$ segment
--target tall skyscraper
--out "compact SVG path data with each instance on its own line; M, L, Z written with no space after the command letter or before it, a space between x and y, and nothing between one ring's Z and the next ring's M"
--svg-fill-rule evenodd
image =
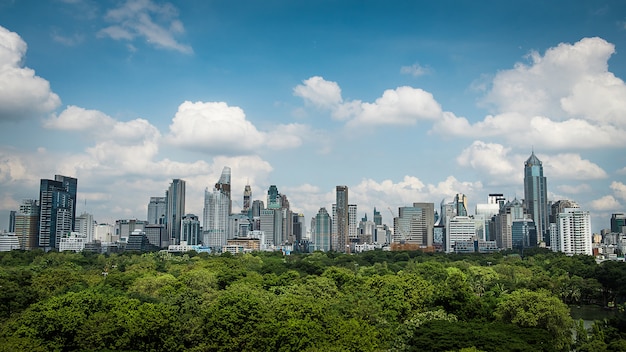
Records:
M151 197L148 205L147 216L147 220L149 224L166 224L167 201L167 197Z
M271 185L269 189L268 188L267 199L267 209L280 209L281 207L281 196L277 189L276 185Z
M495 238L498 248L507 249L513 248L513 222L519 220L527 219L528 216L522 203L516 198L513 200L508 202L501 207L498 214L495 217ZM535 246L537 242L536 237L536 231L529 234L529 242L531 246ZM533 224L534 228L536 228L536 224Z
M229 194L214 187L213 191L205 190L205 196L203 216L203 243L208 246L214 249L220 249L227 244L229 211L231 202L230 201Z
M382 225L382 216L380 212L376 210L375 206L373 212L373 220L376 226Z
M185 198L186 182L181 179L173 179L166 193L167 210L166 215L166 224L168 237L171 244L180 244L181 232L181 224L182 218L185 214Z
M530 157L526 161L524 165L524 201L528 212L535 223L537 231L537 243L544 241L549 242L550 240L547 234L548 228L548 217L549 213L548 209L547 192L547 181L543 174L543 168L542 163L535 155L533 150Z
M611 226L611 232L616 233L622 233L626 234L626 214L622 213L613 213L611 216L610 222Z
M250 209L251 205L251 201L252 195L251 186L249 185L245 185L243 196L243 204L242 213L248 213Z
M229 201L228 214L229 216L232 212L232 208L231 187L231 167L225 166L218 181L215 185L215 189L227 197Z
M349 250L349 214L348 191L348 186L336 186L336 217L332 221L336 223L337 235L336 233L337 241L337 247L332 249L341 252L345 252Z
M40 184L40 200L39 198L40 210L39 229L38 246L48 250L57 248L61 238L64 234L68 234L74 230L74 226L77 186L77 179L59 175L55 175L55 180L41 179Z
M14 233L15 231L15 224L17 211L10 211L9 216L9 223L8 232L10 233Z
M25 199L20 206L15 218L15 233L19 240L21 249L26 250L30 250L34 249L38 246L37 239L39 228L38 223L39 225L40 208L37 200L29 199Z

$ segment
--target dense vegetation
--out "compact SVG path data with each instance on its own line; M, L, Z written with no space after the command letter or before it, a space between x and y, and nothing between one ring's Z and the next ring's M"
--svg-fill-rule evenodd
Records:
M626 351L626 318L621 310L612 320L597 321L589 331L570 317L568 305L622 303L626 298L626 263L606 262L598 265L592 257L564 255L541 250L525 251L524 258L512 253L484 255L455 255L373 251L357 255L326 253L287 256L277 253L211 256L193 253L178 256L165 253L100 255L85 253L4 252L0 254L0 351L368 351Z

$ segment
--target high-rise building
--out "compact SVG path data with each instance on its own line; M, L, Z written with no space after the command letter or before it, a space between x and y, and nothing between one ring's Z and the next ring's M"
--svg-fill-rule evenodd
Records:
M533 150L530 157L525 161L524 168L524 203L529 214L535 223L537 231L537 243L542 242L549 242L548 230L549 226L548 217L547 182L546 177L544 177L542 163L535 155Z
M38 246L37 239L39 228L38 221L39 223L40 208L37 200L29 199L24 199L15 217L15 233L18 237L21 249L28 250L34 249Z
M467 198L464 194L458 193L455 197L454 202L455 208L455 212L457 216L468 216L467 207Z
M277 189L276 185L271 185L268 190L267 197L267 209L280 209L281 207L281 201L282 199L280 194Z
M376 210L375 206L373 212L373 220L376 226L382 225L382 216L380 212Z
M229 211L231 202L228 194L219 190L215 187L212 192L205 188L205 195L203 217L203 241L204 245L208 246L215 250L219 250L226 245L228 237L228 227Z
M147 220L149 224L166 224L167 201L167 197L151 197L148 205L147 216Z
M269 246L280 246L283 238L283 212L279 209L262 209L260 212L260 231L264 231L266 242Z
M394 242L398 243L415 244L424 247L433 247L434 209L434 203L414 203L412 207L399 207L398 217L394 218Z
M616 233L621 233L626 234L626 214L622 213L613 213L610 220L611 228L611 232Z
M528 216L522 203L516 198L513 200L508 202L501 207L498 214L495 217L495 238L498 248L507 249L513 249L513 235L512 230L514 221L519 220L527 219ZM536 233L531 233L530 235L529 242L532 246L536 246Z
M84 212L75 219L75 232L79 233L86 236L84 238L86 242L91 242L94 240L95 228L95 222L93 218L93 215L86 212Z
M531 243L534 239L536 235L536 230L535 225L533 220L528 218L512 220L511 230L512 248L525 248L529 247L536 246L536 243Z
M187 245L199 245L201 240L200 222L198 218L195 214L187 214L182 218L182 222L181 229L182 227L181 241L187 242Z
M591 220L590 213L579 208L566 208L563 212L558 215L557 223L558 229L558 237L557 242L551 245L552 250L563 252L570 255L579 254L592 255L592 241Z
M475 231L475 220L467 216L455 216L451 218L447 218L446 229L446 252L450 253L455 251L455 245L456 241L462 241L464 242L473 240L476 236Z
M358 240L358 222L357 211L357 205L355 204L349 204L348 207L348 213L349 233L348 231L350 243L351 242L357 242Z
M17 211L10 211L9 216L9 223L8 232L10 233L14 233L15 231L15 224Z
M229 199L228 215L232 214L232 209L231 186L231 167L225 166L218 181L215 185L215 189L225 195Z
M350 232L349 213L348 187L344 185L336 186L336 202L333 206L333 217L332 226L334 231L333 236L332 243L334 246L333 250L340 252L345 252L349 250L349 230Z
M502 194L497 193L489 194L487 203L476 204L475 213L475 219L483 222L477 225L478 236L480 239L489 240L495 241L495 234L490 232L491 225L489 226L494 216L499 213L500 207L507 201Z
M251 186L249 185L245 185L243 196L243 204L242 213L248 213L250 209L251 205L251 201L252 195Z
M73 231L75 215L76 198L77 188L77 179L60 175L55 175L55 180L41 179L40 184L40 200L39 198L40 210L39 229L38 246L48 250L58 247L62 235L67 234Z
M315 218L315 224L311 226L314 227L314 232L312 235L312 246L314 250L327 251L331 250L331 242L332 220L330 215L325 208L320 208Z
M167 210L166 215L166 226L169 240L169 244L180 244L181 230L181 224L182 218L185 214L185 200L186 182L181 179L173 179L166 193Z

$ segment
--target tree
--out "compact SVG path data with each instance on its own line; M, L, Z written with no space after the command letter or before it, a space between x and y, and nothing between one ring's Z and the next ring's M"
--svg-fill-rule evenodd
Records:
M553 296L547 291L543 290L537 291L530 291L526 289L520 289L504 296L502 300L498 303L494 314L498 320L507 323L511 323L521 327L535 328L534 327L546 329L554 339L554 345L557 350L567 350L571 344L571 329L573 326L573 321L570 316L568 307L557 298Z

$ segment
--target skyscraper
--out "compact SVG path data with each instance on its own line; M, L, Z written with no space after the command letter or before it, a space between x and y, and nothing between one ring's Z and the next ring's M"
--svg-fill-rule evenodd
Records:
M86 212L85 211L75 219L75 231L86 236L85 239L86 242L92 242L94 239L95 227L95 223L93 217L93 215Z
M186 184L184 180L180 179L173 179L168 190L167 189L166 196L167 205L166 220L167 232L170 244L179 244L181 236L181 224L182 218L185 214L185 194Z
M230 204L230 199L227 193L221 191L215 188L210 192L207 187L205 191L205 195L203 217L203 242L205 245L215 249L220 249L226 245L228 232L228 224Z
M431 247L433 243L434 211L434 203L414 203L412 207L400 207L398 217L394 218L394 242L402 243L415 244L425 247Z
M535 223L537 234L537 243L544 241L549 242L549 236L547 235L548 225L548 219L547 182L543 174L543 168L542 163L535 155L533 150L530 157L526 161L524 165L524 200L527 211Z
M194 214L186 214L182 219L182 230L181 241L185 241L189 245L196 245L200 244L201 233L200 232L200 223L198 217Z
M250 185L245 185L243 196L243 204L242 213L248 213L250 209L251 205L252 192L251 189Z
M147 216L147 220L149 224L165 224L166 220L167 204L167 197L151 197L148 205Z
M37 237L39 229L38 225L40 213L40 208L37 200L29 199L25 199L20 206L15 218L15 233L18 237L20 244L20 248L24 250L30 250L36 248L38 244L37 241Z
M40 209L38 246L48 250L53 248L57 248L62 236L73 231L74 226L77 186L77 179L59 175L55 175L55 180L41 179L40 184L40 200L39 198Z
M341 252L346 252L349 247L349 214L348 191L348 186L336 186L336 216L333 220L336 224L337 234L336 232L337 242L337 247L332 249Z
M215 185L215 189L227 197L229 202L228 211L228 215L232 214L232 209L231 186L231 167L225 166L218 181Z
M325 208L320 208L315 218L314 231L312 235L313 246L314 250L327 251L331 250L331 238L332 220L330 216Z

